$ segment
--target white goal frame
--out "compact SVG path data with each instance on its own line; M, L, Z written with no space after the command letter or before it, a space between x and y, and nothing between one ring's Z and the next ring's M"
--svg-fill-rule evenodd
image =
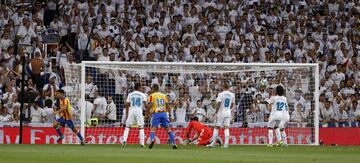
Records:
M81 108L80 121L81 125L80 130L84 138L86 137L85 132L85 124L86 120L85 109L86 108L85 103L85 84L86 70L86 66L93 66L116 65L120 66L123 65L137 65L142 66L146 65L157 66L246 66L277 67L281 68L292 67L307 67L315 69L314 76L315 87L314 96L315 111L314 120L314 127L315 131L314 138L315 139L313 144L307 144L310 145L319 145L319 87L319 63L192 63L184 62L186 63L178 62L121 62L99 61L82 61L81 66L81 81L80 85L81 95Z

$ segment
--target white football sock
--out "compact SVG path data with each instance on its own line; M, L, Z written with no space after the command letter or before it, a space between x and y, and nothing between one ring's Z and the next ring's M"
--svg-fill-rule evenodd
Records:
M225 138L224 147L228 147L229 141L230 136L229 129L225 129L224 132Z
M284 144L287 144L287 135L285 131L283 131L282 132L281 131L282 137Z
M279 128L278 127L275 131L277 140L277 142L280 142L282 140L281 137L281 133Z
M213 134L212 141L210 145L210 146L214 146L216 142L218 135L218 129L214 129Z
M139 141L140 145L144 145L145 135L144 133L144 129L140 129L139 132Z
M130 128L126 127L124 131L123 137L125 142L127 142L127 140Z
M273 131L274 130L270 129L268 131L268 142L269 144L273 144Z

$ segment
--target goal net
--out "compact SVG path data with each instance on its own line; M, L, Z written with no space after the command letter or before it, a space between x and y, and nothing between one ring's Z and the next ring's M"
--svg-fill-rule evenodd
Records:
M99 144L118 144L123 142L123 135L125 120L124 108L127 95L134 90L134 83L141 83L145 94L149 92L153 84L159 84L161 92L167 95L171 105L171 110L169 114L172 129L175 134L177 143L182 143L186 140L185 135L185 129L191 117L196 116L204 123L211 127L215 126L216 121L215 110L215 100L221 89L221 83L226 82L230 84L230 88L236 97L236 105L232 110L232 119L230 127L230 144L268 144L268 137L267 126L269 115L266 104L257 104L256 100L265 100L274 95L276 85L281 85L285 87L287 100L289 104L290 121L286 129L289 144L318 144L318 117L319 113L318 100L319 77L317 64L280 64L242 63L175 63L141 62L84 62L78 65L71 65L65 72L66 84L65 91L72 104L75 121L88 143ZM135 122L131 127L127 143L132 144L139 144L138 126ZM168 135L164 129L157 129L156 134L156 142L163 144L168 143ZM65 130L66 136L65 143L73 143L78 142L70 130ZM145 120L145 142L149 144L150 120ZM220 130L219 136L223 139L223 131Z

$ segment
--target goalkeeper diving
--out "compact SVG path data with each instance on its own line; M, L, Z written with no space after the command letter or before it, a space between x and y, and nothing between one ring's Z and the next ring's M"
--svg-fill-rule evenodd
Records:
M191 120L185 132L187 140L186 139L186 144L189 144L197 140L196 145L200 146L204 146L210 144L212 139L213 132L210 128L203 124L204 123L199 122L198 117L194 116ZM190 134L193 129L195 131L195 135L193 139L190 139ZM221 144L221 142L218 138L217 140L218 144L222 145Z

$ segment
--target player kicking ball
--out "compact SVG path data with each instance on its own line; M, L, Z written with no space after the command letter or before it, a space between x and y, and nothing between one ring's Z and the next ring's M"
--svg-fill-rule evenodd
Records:
M170 123L169 118L167 112L170 112L170 108L168 102L167 96L159 91L159 85L155 84L152 87L152 94L150 94L149 99L149 104L146 113L146 117L148 117L150 113L150 109L152 109L151 130L150 134L150 138L151 144L150 142L149 148L152 149L154 145L155 141L155 131L160 125L165 128L168 133L170 141L173 145L173 149L177 149L178 148L176 144L175 139L174 133L170 130Z
M57 141L58 143L62 141L64 137L60 129L61 127L66 125L75 133L76 133L81 142L81 145L85 145L85 142L82 136L78 130L75 126L72 119L73 119L72 115L71 114L71 108L70 101L66 98L64 97L65 93L64 91L60 89L55 92L55 97L57 101L57 104L59 108L58 110L54 112L54 114L58 114L61 117L54 121L53 126L56 130L59 136L58 140Z
M212 141L207 147L214 147L218 136L219 128L224 128L224 135L225 137L224 148L228 148L230 134L229 129L231 118L231 110L235 104L235 94L229 91L229 87L227 83L223 83L222 87L223 91L219 93L217 98L216 101L217 102L215 115L217 115L217 118L216 127L213 132Z
M187 140L186 139L186 144L188 144L197 140L197 141L196 145L200 146L204 146L210 144L213 133L211 129L205 125L198 121L198 117L193 117L188 125L188 126L185 132ZM190 138L190 134L191 130L194 130L196 135L191 141ZM217 142L221 145L221 141L218 139L217 138Z
M142 92L142 87L140 84L136 83L134 87L134 91L129 94L126 100L125 106L126 110L126 127L124 131L123 137L124 139L122 147L124 148L126 146L127 142L128 135L130 130L130 126L134 124L136 122L139 127L139 139L140 145L141 147L145 147L144 142L145 138L144 129L144 125L143 108L147 108L147 102L146 95Z
M265 101L258 101L258 103L267 104L271 105L271 111L268 123L268 136L269 142L268 147L273 147L273 132L275 128L275 130L277 141L277 146L287 146L287 137L286 133L284 129L289 121L290 117L288 110L288 105L286 97L284 96L285 92L284 88L280 85L276 87L276 95ZM277 128L275 127L278 126Z

